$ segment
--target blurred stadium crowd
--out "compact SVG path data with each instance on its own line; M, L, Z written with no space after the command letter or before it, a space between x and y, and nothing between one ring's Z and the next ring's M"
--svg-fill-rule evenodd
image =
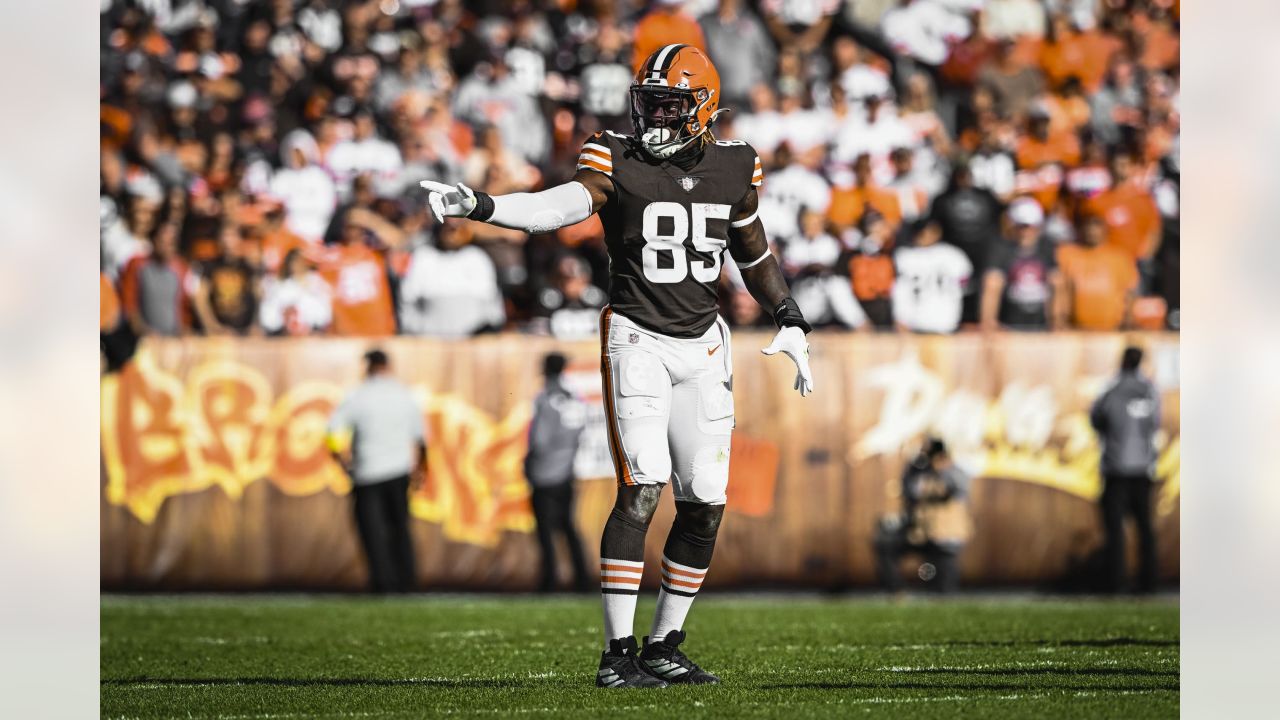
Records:
M536 236L476 223L433 225L418 180L462 181L492 194L543 188L570 179L582 140L601 128L630 132L628 89L636 65L661 45L681 41L707 49L722 76L722 107L732 108L715 135L749 141L765 164L760 213L799 303L816 326L948 333L964 327L1101 330L1178 327L1179 40L1177 0L423 0L101 0L101 224L103 329L166 335L418 335L462 337L503 328L581 338L594 334L607 283L607 257L598 220ZM721 286L725 317L736 326L770 325L728 264Z

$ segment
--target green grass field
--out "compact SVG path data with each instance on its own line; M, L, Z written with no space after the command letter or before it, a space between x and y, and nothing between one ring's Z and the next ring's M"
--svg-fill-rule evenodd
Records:
M1139 601L1043 600L1012 598L937 600L825 599L812 596L712 596L698 600L687 626L689 655L725 680L722 686L615 691L592 687L600 648L600 614L597 599L470 596L430 596L387 599L294 596L103 597L101 645L101 711L108 718L417 718L434 716L584 718L624 715L663 718L817 717L1002 718L1176 718L1179 706L1179 628L1177 599ZM641 601L637 625L648 624L654 603Z

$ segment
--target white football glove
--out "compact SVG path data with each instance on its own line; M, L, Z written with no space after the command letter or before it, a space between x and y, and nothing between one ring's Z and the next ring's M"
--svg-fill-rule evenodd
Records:
M796 365L797 373L793 387L801 393L802 397L814 392L814 385L808 359L809 349L805 334L801 328L793 326L787 326L780 329L770 345L761 352L766 355L774 355L780 351L792 359Z
M437 223L443 223L444 217L466 217L475 209L477 202L474 192L462 183L457 183L456 188L445 184L428 180L419 182L420 187L428 190L428 204Z

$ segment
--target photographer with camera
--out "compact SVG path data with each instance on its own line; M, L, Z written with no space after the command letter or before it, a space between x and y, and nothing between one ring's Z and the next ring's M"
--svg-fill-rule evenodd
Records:
M942 439L928 438L922 449L904 470L902 478L902 514L882 516L874 542L879 580L886 589L896 593L903 587L898 563L905 554L923 555L925 562L921 567L920 577L927 582L934 581L939 592L948 593L957 589L959 582L959 553L972 533L972 523L965 503L970 477L953 462Z

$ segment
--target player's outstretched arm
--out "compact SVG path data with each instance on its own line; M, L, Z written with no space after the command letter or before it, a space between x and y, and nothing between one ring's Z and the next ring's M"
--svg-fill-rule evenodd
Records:
M762 223L757 216L758 196L753 186L736 208L730 221L729 240L729 251L738 266L747 289L761 305L770 311L780 329L771 344L761 352L770 356L781 351L795 362L797 371L794 387L803 397L814 391L814 384L808 360L808 344L805 336L811 329L791 295L777 260L770 251Z
M505 195L491 196L481 191L475 191L460 182L455 187L429 180L420 181L420 186L428 190L428 203L437 222L442 222L447 217L462 217L531 233L547 232L585 220L607 202L608 195L612 190L612 181L606 176L595 172L579 171L572 181L536 193L513 193Z

